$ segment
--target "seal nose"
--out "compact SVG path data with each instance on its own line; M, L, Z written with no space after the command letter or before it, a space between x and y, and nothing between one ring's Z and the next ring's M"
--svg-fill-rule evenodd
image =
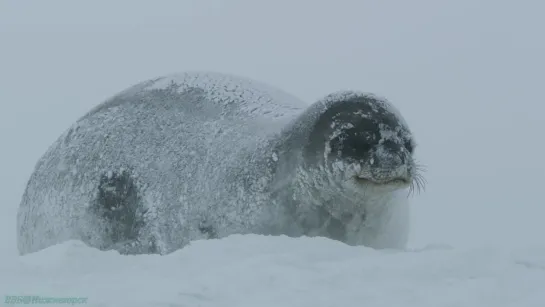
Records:
M400 150L401 149L401 145L391 140L385 140L383 143L383 147L388 150L391 151L396 152Z
M406 179L410 176L409 172L408 157L407 153L401 144L399 144L392 140L385 140L378 147L374 154L375 166L371 171L374 177L378 180L390 180L396 178L401 178Z
M394 165L405 164L406 160L406 156L404 153L403 146L391 140L385 140L382 145L384 150L384 155L383 159L389 160L389 164Z

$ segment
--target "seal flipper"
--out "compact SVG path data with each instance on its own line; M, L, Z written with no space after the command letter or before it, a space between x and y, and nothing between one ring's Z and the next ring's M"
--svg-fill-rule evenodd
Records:
M146 224L145 217L147 210L145 210L136 184L130 171L126 170L110 171L102 175L99 182L95 208L97 216L104 224L104 228L103 234L105 243L99 248L103 250L116 250L122 254L142 254L157 253L157 248L154 242L141 242L143 235L141 232Z

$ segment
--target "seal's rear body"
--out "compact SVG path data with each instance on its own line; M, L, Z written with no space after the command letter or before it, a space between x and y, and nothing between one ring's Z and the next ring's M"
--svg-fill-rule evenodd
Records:
M271 87L241 78L214 73L201 73L197 72L174 75L140 83L98 106L80 119L52 145L38 163L29 181L18 212L18 248L23 255L69 239L82 240L91 246L103 249L115 249L123 253L167 253L182 246L192 239L222 236L222 229L211 229L209 211L227 215L230 211L218 212L218 208L232 206L230 198L240 183L254 184L259 178L238 178L258 165L251 158L260 155L259 150L266 147L271 137L279 133L285 123L293 119L307 105L296 98ZM253 221L240 221L238 228ZM229 218L226 222L233 223L237 219Z

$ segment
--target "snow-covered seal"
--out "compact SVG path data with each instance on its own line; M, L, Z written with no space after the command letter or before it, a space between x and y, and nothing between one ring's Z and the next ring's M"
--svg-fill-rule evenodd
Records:
M149 80L133 86L101 104L82 117L55 142L38 162L25 190L18 212L18 248L22 255L68 240L80 240L101 250L116 250L123 254L167 254L183 247L193 240L225 237L232 234L254 234L298 236L323 236L351 244L380 248L402 248L407 241L408 221L408 193L423 182L412 154L416 143L404 119L388 101L370 94L347 91L334 93L311 105L275 88L244 78L217 73L189 72Z

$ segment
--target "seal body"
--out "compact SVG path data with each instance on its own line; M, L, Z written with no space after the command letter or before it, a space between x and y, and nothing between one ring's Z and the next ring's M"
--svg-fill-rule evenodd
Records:
M352 244L362 244L374 247L402 247L407 240L408 220L407 188L418 178L412 155L413 140L406 123L389 103L372 95L355 92L334 93L311 105L277 89L248 79L218 73L188 72L154 79L137 84L99 105L81 118L55 142L38 162L25 190L18 212L18 247L21 254L33 252L67 240L79 240L102 250L116 250L124 254L166 254L183 247L193 240L225 237L232 234L257 234L299 236L324 236Z

